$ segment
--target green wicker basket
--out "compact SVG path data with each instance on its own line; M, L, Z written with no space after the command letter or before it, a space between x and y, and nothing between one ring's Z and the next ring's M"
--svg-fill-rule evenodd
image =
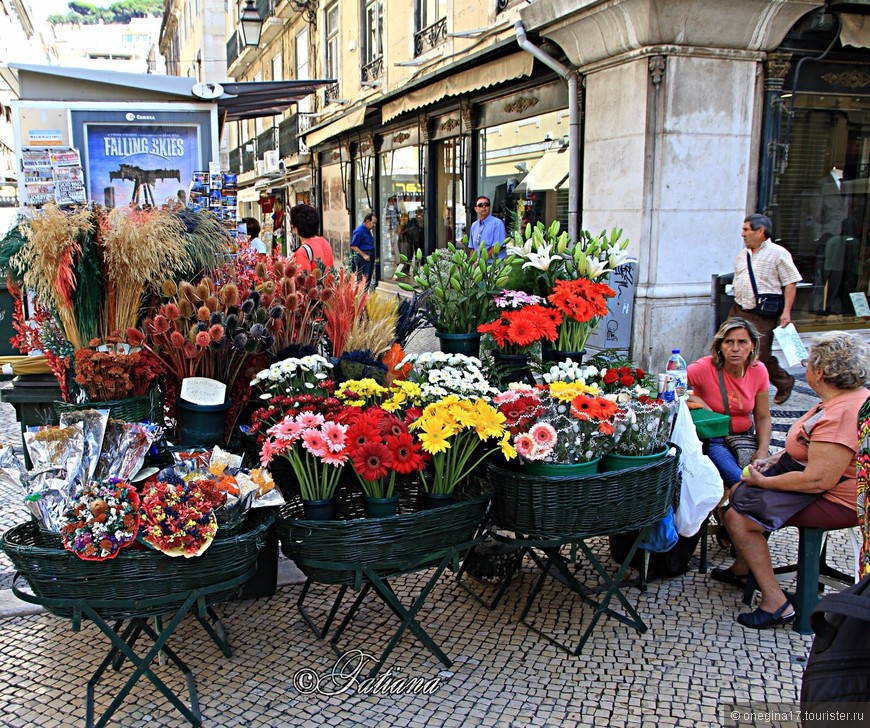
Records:
M107 620L161 614L181 605L192 590L225 582L241 576L253 567L274 519L273 515L256 513L250 517L242 533L224 538L219 533L203 556L191 558L167 556L159 551L134 547L124 550L115 558L100 562L84 561L62 548L47 543L36 522L32 521L15 526L3 535L0 546L29 585L36 599L68 601L69 607L45 604L48 610L61 617L71 618L76 602L81 600L105 604L111 601L112 607L98 607L96 611ZM231 598L240 587L210 594L206 601L211 604ZM158 605L143 609L140 603L149 600L161 600Z
M677 453L647 465L585 476L543 476L531 475L490 464L487 469L487 478L493 489L493 515L497 526L523 535L544 536L574 536L580 538L626 532L653 524L665 516L672 502L678 482L679 447L673 446Z
M316 582L328 584L355 584L356 572L346 568L346 564L371 564L380 576L390 576L421 568L431 554L472 540L485 514L491 496L484 481L476 479L457 492L458 502L429 510L418 510L418 494L412 488L400 492L400 513L395 516L372 519L362 518L364 511L362 500L356 493L346 493L342 501L342 521L304 521L301 500L294 499L281 509L276 527L284 554L294 562L306 576Z
M148 394L142 396L110 401L97 402L74 403L55 400L54 405L55 410L58 415L68 412L89 409L109 410L110 418L126 422L155 421L155 403L152 395Z

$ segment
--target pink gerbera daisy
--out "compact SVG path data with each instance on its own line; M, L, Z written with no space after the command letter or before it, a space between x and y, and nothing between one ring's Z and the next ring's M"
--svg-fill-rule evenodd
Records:
M535 443L532 437L527 433L521 433L514 438L514 447L520 455L530 460L535 450Z
M305 428L319 428L325 421L322 414L310 412L306 412L298 415L296 421Z
M300 424L289 417L286 417L279 422L268 429L266 433L286 443L292 444L300 437L302 432L305 428Z
M323 463L329 465L338 467L344 465L348 459L347 451L343 450L339 452L333 452L329 451L321 458Z
M536 447L550 450L556 445L557 435L555 428L551 424L544 422L539 422L531 427L528 434L532 437L535 443Z
M303 431L302 436L303 445L307 451L316 457L323 458L330 450L328 442L319 429L309 428Z
M329 447L332 452L338 452L344 449L347 438L347 426L334 422L328 421L323 424L321 430L323 435L328 443Z

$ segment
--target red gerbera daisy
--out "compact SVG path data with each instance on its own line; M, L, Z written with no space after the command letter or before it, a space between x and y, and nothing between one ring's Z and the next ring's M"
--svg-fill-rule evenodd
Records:
M368 441L357 450L353 457L353 465L357 472L363 480L375 481L387 475L393 463L393 457L391 452L383 443L376 441Z

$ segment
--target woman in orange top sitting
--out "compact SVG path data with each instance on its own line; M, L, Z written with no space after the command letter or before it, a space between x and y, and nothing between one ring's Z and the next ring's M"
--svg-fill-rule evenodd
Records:
M306 271L311 270L317 265L317 261L321 261L325 268L333 267L333 256L330 244L326 239L318 235L320 224L320 217L317 211L312 207L303 203L300 203L291 208L289 213L291 229L295 231L300 243L293 255L300 269Z

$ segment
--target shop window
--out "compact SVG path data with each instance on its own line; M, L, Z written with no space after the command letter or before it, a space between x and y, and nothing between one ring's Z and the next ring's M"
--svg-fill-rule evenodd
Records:
M351 226L359 225L367 214L371 212L377 213L377 208L374 203L374 172L375 156L363 154L354 160L354 219Z
M380 280L393 280L400 261L400 253L412 258L418 248L425 252L425 214L423 181L425 174L423 164L425 147L413 145L381 152L379 156L380 172L380 242L379 262L381 267Z
M792 314L797 326L860 326L853 299L864 300L870 285L867 238L870 227L870 100L846 97L802 95L797 98L789 136L788 164L777 180L776 204L773 208L774 238L789 250L803 278Z
M479 149L477 172L477 194L489 197L492 202L492 213L503 220L509 233L519 224L542 222L548 224L557 219L567 228L567 210L563 200L567 199L569 159L567 111L559 110L525 120L488 127L479 131Z

